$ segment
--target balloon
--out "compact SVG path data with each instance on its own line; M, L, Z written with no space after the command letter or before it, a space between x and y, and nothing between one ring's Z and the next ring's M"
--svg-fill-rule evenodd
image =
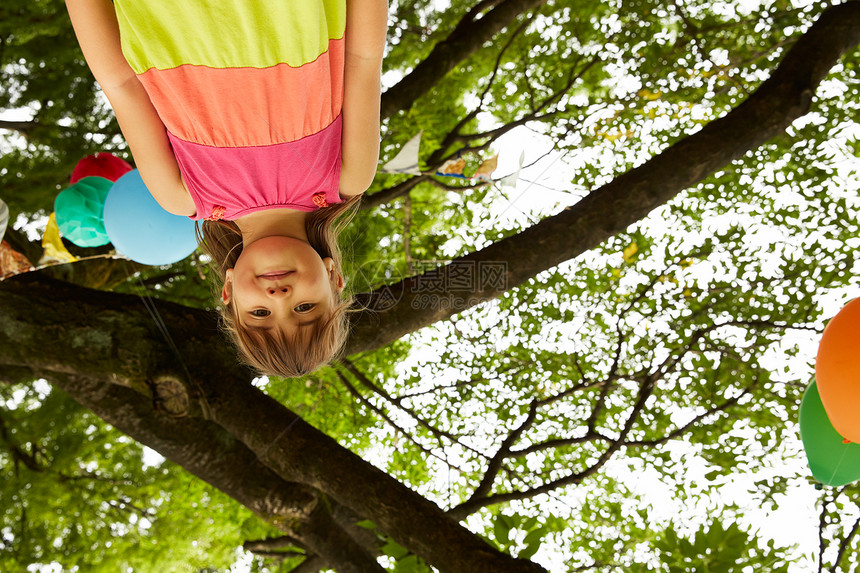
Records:
M0 199L0 241L4 237L8 222L9 218L9 211L7 205Z
M111 241L118 252L137 262L150 265L165 265L181 260L193 252L197 246L194 222L189 218L171 214L163 209L151 195L140 177L138 170L133 170L116 181L110 191L104 206L104 224Z
M111 181L115 181L124 174L132 170L131 165L122 159L110 153L95 153L97 154L87 156L79 161L73 170L70 183L75 184L81 179L88 176L97 176L105 178Z
M800 406L800 432L804 448L812 474L821 483L832 486L841 486L860 479L860 444L852 443L843 443L843 439L830 422L820 397L817 385L814 381L805 392Z
M113 183L108 179L93 176L84 178L61 192L55 200L54 208L59 229L63 236L76 245L82 247L94 247L108 244L110 240L105 229L103 219L103 211L105 200Z
M821 339L816 360L816 377L822 401L829 418L835 429L844 437L853 442L860 442L860 299L855 299L846 305L827 325Z

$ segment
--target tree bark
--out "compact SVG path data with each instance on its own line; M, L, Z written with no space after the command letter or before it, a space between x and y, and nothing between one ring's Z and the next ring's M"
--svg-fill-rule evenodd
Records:
M237 483L236 459L253 470L261 463L286 482L311 487L289 493L311 495L317 489L377 525L379 529L441 571L491 571L519 573L544 571L536 564L501 554L448 516L439 507L355 455L250 384L252 372L237 364L232 352L212 351L222 347L210 313L156 300L158 318L169 326L167 342L139 300L127 295L95 291L40 277L36 272L5 280L0 289L0 364L27 369L62 388L118 428L166 455L251 508L265 504L264 489L252 483L250 492ZM357 546L344 555L338 552L338 535L329 544L314 505L308 497L305 505L294 503L293 512L304 511L307 519L296 519L288 528L339 571L373 571L364 559L363 569L354 566L364 556ZM153 403L157 412L167 411L182 418L152 417ZM225 451L218 443L235 444ZM267 473L273 487L280 483Z
M317 491L310 487L285 481L263 464L255 453L215 423L194 418L177 418L153 408L153 401L133 390L85 376L67 375L47 371L36 374L44 377L118 429L136 440L149 446L250 509L268 523L289 534L322 558L323 562L341 572L363 573L382 570L374 557L347 534L333 519Z

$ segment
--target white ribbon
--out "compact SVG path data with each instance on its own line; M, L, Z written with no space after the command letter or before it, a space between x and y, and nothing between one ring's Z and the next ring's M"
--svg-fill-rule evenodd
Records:
M0 199L0 240L2 240L5 234L6 229L8 224L9 216L9 211L7 205Z

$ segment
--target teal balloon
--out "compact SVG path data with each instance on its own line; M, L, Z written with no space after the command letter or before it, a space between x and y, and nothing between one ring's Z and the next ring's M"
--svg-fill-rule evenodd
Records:
M843 442L843 438L834 428L827 415L820 397L816 383L813 381L804 394L800 409L800 433L807 459L814 478L825 485L834 486L841 486L860 479L860 444Z
M176 262L190 255L197 247L194 221L186 217L174 215L164 210L151 195L140 176L138 170L132 170L118 179L113 185L106 200L104 210L104 220L107 233L116 250L134 261L149 265L164 265Z
M103 210L106 198L113 182L103 177L89 176L81 179L61 192L55 200L54 207L58 228L64 237L79 247L95 247L108 244L110 241L104 225Z

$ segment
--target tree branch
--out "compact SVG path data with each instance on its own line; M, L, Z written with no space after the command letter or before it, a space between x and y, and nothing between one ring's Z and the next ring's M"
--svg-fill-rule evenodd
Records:
M293 551L284 551L262 550L258 550L254 551L250 551L256 556L267 559L271 559L281 561L287 558L298 557L303 557L307 555L301 552Z
M583 436L574 438L561 438L549 440L526 447L518 450L509 451L509 457L523 457L529 454L544 450L595 441L602 441L612 443L612 439L597 432L590 432Z
M341 363L345 366L350 373L358 380L361 385L369 389L391 404L399 408L405 412L422 427L438 438L444 437L459 445L465 449L473 452L479 455L482 455L479 451L460 442L458 436L447 431L438 429L416 414L414 410L404 405L402 397L394 397L382 388L375 384L351 361L347 359L342 359Z
M726 401L721 404L710 409L704 413L695 417L688 423L678 428L658 439L652 440L639 440L629 441L625 443L626 446L645 447L651 447L663 444L679 437L688 431L701 421L719 412L723 412L736 404L740 399L749 394L758 383L757 379L754 383L748 386L737 396Z
M553 103L559 100L587 70L599 60L594 58L578 73L574 75L575 63L568 82L564 87L551 95L530 113L517 120L483 133L465 134L460 132L470 121L474 120L483 108L483 99L489 89L488 85L481 97L481 102L458 122L445 137L438 147L428 158L426 162L430 169L434 170L458 153L481 152L496 140L516 127L535 121L545 121L556 116L560 112L556 111L541 114L540 112ZM419 184L426 181L447 190L461 191L483 186L487 184L467 186L452 186L441 183L430 174L412 177L394 186L365 196L360 205L360 209L371 209L403 196ZM486 140L479 145L466 145L453 152L448 152L449 146L459 141L467 144L477 139ZM530 20L522 24L499 54L499 59L516 34L520 33L526 26ZM497 73L495 69L490 84ZM497 59L496 68L500 63Z
M400 111L407 110L411 107L412 103L427 92L460 62L466 59L523 13L535 8L546 2L546 0L502 0L498 2L482 2L464 16L448 37L436 44L428 56L397 84L388 89L382 96L381 107L381 117L385 119ZM496 4L479 19L477 18L486 6L492 4Z
M823 561L826 544L824 538L824 534L826 525L827 507L828 501L826 491L822 498L822 507L819 519L819 544L818 567L818 573L823 572L824 561Z
M462 471L461 469L448 463L446 459L436 454L421 444L408 432L391 419L386 412L372 403L359 392L340 371L337 371L337 375L342 384L346 387L350 394L375 413L398 433L404 437L426 455L433 457L445 464L450 468Z
M860 528L860 517L858 517L849 533L844 537L840 544L838 552L832 569L832 573L837 573L841 562L850 545L850 543L854 536Z
M860 42L860 2L853 1L828 8L786 54L773 74L744 102L725 116L708 124L700 131L679 141L642 165L618 177L570 207L513 236L451 262L449 266L502 262L507 264L504 289L492 282L478 285L463 297L463 305L421 307L419 286L426 276L409 277L387 288L400 302L385 311L358 314L347 349L347 354L378 348L422 327L499 296L505 290L521 284L540 272L587 251L646 216L649 212L715 171L784 131L791 122L808 112L815 89L838 59ZM374 296L369 294L359 298L362 302Z
M16 121L0 120L0 129L4 129L17 132L26 137L30 135L40 124L35 120L27 121Z
M511 431L502 443L494 456L490 460L487 468L481 481L472 494L466 503L483 498L489 493L491 489L496 477L501 469L505 458L509 457L510 449L517 441L524 431L528 430L535 421L537 412L537 404L532 402L526 417L518 427Z
M30 470L36 472L43 472L44 468L39 464L34 455L27 452L16 443L12 438L6 424L2 411L0 411L0 439L6 446L12 455L12 458L17 462L21 462Z
M103 381L97 381L81 376L64 375L46 371L43 376L121 431L157 450L163 455L232 497L261 517L296 538L324 558L325 563L338 569L358 573L376 570L376 561L327 516L326 504L319 504L317 492L306 486L284 481L261 463L257 455L213 423L189 417L178 419L153 410L151 401L132 390Z
M418 175L409 178L402 182L392 187L381 190L374 193L363 196L360 203L360 209L365 210L372 209L407 194L421 183L430 179L430 175Z
M636 401L617 439L614 440L595 463L581 472L574 473L533 488L488 496L478 499L471 499L449 510L449 514L461 519L483 507L513 501L531 498L541 494L548 493L558 488L577 483L594 474L611 459L615 452L625 445L625 441L635 422L639 418L648 398L653 393L654 385L653 380L641 383Z
M257 540L246 540L243 544L243 550L256 553L268 551L272 552L280 549L284 549L290 547L296 547L298 543L294 537L287 535L282 536Z
M342 569L353 564L339 564L294 530L311 518L319 490L373 523L390 537L441 570L520 572L544 571L539 565L503 554L447 516L439 507L346 449L251 384L252 371L236 363L234 354L223 347L213 314L156 300L160 321L171 329L163 335L136 297L88 290L69 284L46 280L35 273L26 273L0 284L0 364L27 365L34 373L60 386L111 424L181 465L271 520L283 514L301 522L284 533L295 534L331 566ZM184 418L175 418L153 408L151 388L168 374L178 381L194 376L187 384L189 407ZM56 345L55 340L77 341L76 345ZM167 333L174 340L175 350L163 339Z

